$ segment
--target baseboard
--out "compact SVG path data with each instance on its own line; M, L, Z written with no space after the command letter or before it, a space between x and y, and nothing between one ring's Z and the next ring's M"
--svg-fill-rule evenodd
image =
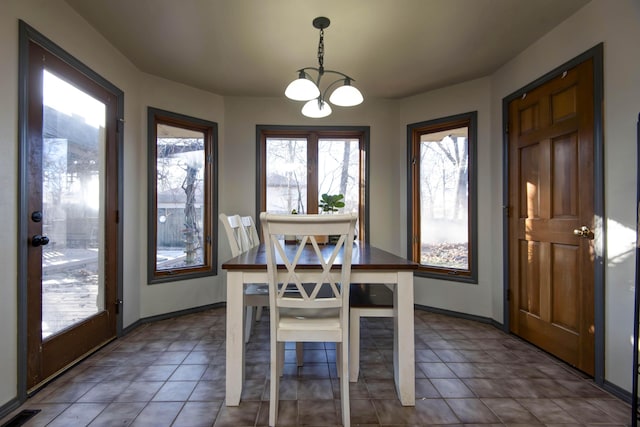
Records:
M623 389L616 385L605 380L602 386L603 389L611 394L616 397L626 402L627 403L631 404L632 396L631 392Z
M433 307L415 304L415 308L424 311L447 315L453 317L462 318L492 325L508 333L510 332L504 330L504 325L501 323L494 320L494 319L457 312ZM632 397L631 392L627 391L616 385L605 380L603 384L600 387L605 391L625 402L631 404ZM561 360L556 358L560 362L566 363ZM547 352L550 356L555 357L551 354Z
M504 325L491 318L464 313L433 307L416 304L414 304L414 308L425 311L464 319L476 321L482 323L489 324L495 327L504 331Z
M21 403L17 397L16 397L7 402L1 406L0 407L0 420L4 419L6 417L13 411L18 408L21 404Z
M140 326L144 324L151 323L158 321L165 320L172 318L204 311L211 309L221 308L226 306L226 302L220 302L202 306L166 313L158 315L151 316L139 319L125 328L123 328L122 334L119 336L124 336L131 332Z
M139 327L145 324L189 314L205 311L211 309L220 308L226 306L226 302L221 302L203 306L176 311L159 315L143 318L136 321L122 330L116 337L120 338L130 333ZM18 397L15 397L0 407L0 419L4 418L23 403ZM73 363L74 366L90 355L88 353L87 355ZM99 351L103 346L95 351ZM63 375L64 371L59 374Z
M225 301L198 307L142 318L123 329L119 337L126 335L142 325L194 313L205 311L211 309L221 308L226 306ZM504 325L491 318L464 313L433 307L415 304L415 309L479 322L491 325L499 329L504 330ZM631 393L605 380L602 388L616 397L627 403L631 404ZM22 404L17 398L14 398L0 406L0 419L3 419Z

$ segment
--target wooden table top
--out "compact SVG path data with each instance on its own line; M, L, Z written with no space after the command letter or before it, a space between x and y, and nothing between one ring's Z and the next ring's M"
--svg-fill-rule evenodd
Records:
M360 241L354 244L352 256L352 270L378 270L382 271L386 270L401 271L416 270L419 264L370 245ZM229 271L238 270L266 270L266 252L264 244L260 245L229 260L222 264L222 268ZM307 245L300 261L298 264L302 268L307 261L310 265L317 266L317 260L311 246ZM321 245L322 252L327 255L327 259L333 249L333 245ZM293 254L298 245L291 244L287 244L284 249ZM340 265L340 256L339 254L335 264Z

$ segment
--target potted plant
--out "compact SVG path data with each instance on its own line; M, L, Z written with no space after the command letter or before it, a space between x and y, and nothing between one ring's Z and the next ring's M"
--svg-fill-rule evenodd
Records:
M341 208L345 207L344 198L344 194L338 194L332 195L325 193L321 195L321 199L319 205L323 213L330 213L337 212Z
M344 198L344 194L338 194L332 195L325 193L321 195L319 205L320 210L325 213L332 213L337 212L341 208L345 207ZM338 239L338 236L333 236L329 235L328 238L328 243L336 243Z

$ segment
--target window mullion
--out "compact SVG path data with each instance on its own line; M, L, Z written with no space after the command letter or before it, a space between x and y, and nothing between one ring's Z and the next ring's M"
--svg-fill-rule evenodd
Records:
M308 135L307 140L308 147L307 154L308 169L307 171L308 177L307 181L308 185L307 198L307 207L308 213L313 214L318 213L318 195L319 187L318 164L318 159L319 155L318 150L319 145L318 140L319 138L317 133L313 132Z

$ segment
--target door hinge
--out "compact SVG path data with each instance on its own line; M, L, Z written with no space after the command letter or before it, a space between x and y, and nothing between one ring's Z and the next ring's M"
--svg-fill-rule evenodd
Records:
M116 132L119 133L123 132L123 129L125 121L123 118L120 118L116 119Z
M503 206L503 212L504 216L509 217L510 217L510 211L509 206Z
M122 305L123 304L123 300L121 299L116 299L115 304L115 312L116 314L120 314L120 308Z
M511 289L507 289L506 295L506 299L509 303L511 300Z
M120 221L119 210L116 210L115 213L115 222L117 225Z

